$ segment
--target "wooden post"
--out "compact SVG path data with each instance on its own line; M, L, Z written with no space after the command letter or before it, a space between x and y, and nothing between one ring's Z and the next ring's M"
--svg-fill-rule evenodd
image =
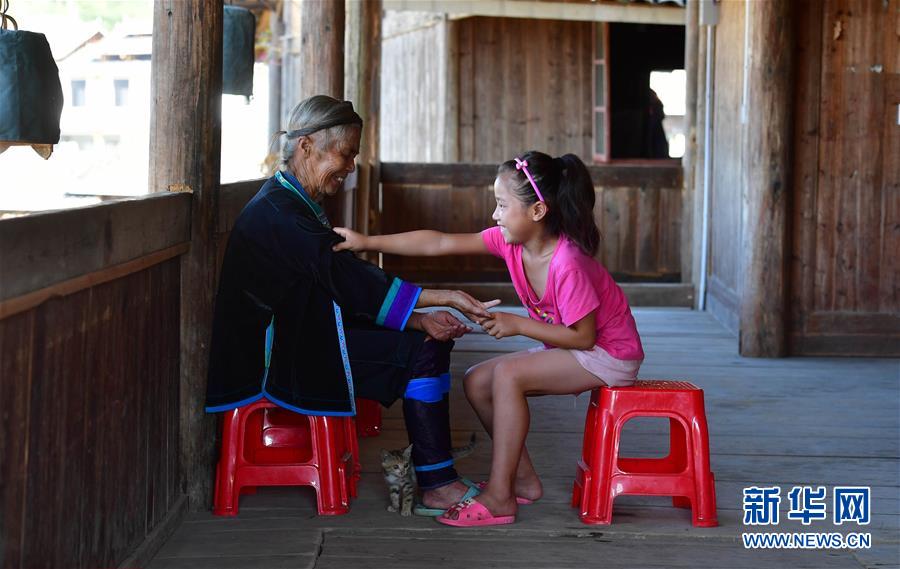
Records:
M682 160L683 176L682 217L680 241L681 281L697 284L692 275L693 259L692 261L694 232L693 223L694 202L698 195L695 180L695 164L697 149L697 99L699 23L699 0L688 0L686 10L685 68L686 74L686 88L684 124L686 137L684 154Z
M271 36L268 59L269 67L269 89L268 136L272 136L281 129L284 122L282 118L282 69L284 25L282 11L284 7L280 5L270 12L270 30Z
M358 113L362 116L364 123L359 160L358 183L355 192L355 229L366 234L372 230L376 219L372 207L377 202L380 180L379 146L381 34L382 6L381 0L371 0L366 2L353 2L348 16L354 42L348 48L349 79L354 85L347 84L345 91L347 98L353 101ZM373 255L368 258L378 258Z
M207 509L212 495L214 416L204 414L208 350L211 328L216 256L213 235L215 226L216 190L219 184L221 149L222 36L223 0L155 0L152 63L149 186L152 191L190 190L192 194L190 249L181 259L180 389L180 460L183 485L193 509Z
M445 76L446 80L444 115L444 137L443 160L448 163L454 163L459 161L459 97L460 80L458 35L455 21L444 15L444 20L441 25L445 40L445 52L447 59Z
M740 352L743 356L778 357L786 355L786 329L788 281L789 222L788 211L791 186L792 89L793 69L793 2L751 2L749 6L749 25L752 54L748 79L749 83L744 202L745 221L743 250L747 252L742 267L743 293L741 297L740 322Z
M696 151L693 157L692 176L696 190L690 204L692 209L690 217L691 245L690 281L694 286L694 308L699 309L703 304L703 291L699 290L702 278L703 238L703 213L706 133L707 127L707 55L709 26L698 26L696 94L695 110L696 126L694 141ZM683 221L683 227L688 224Z
M302 100L300 89L300 74L304 55L300 44L301 30L301 9L302 3L298 0L292 0L282 4L282 26L283 30L281 58L281 128L288 129L289 114L295 105Z
M345 4L344 0L312 0L301 2L301 21L300 88L298 101L317 94L323 94L342 99L344 95L344 50Z
M290 102L289 109L302 100L314 95L323 94L339 99L344 98L344 46L345 24L345 0L304 0L301 4L300 31L300 54L298 55L300 64L300 81L297 101ZM333 225L352 225L352 193L342 191L324 202L324 209Z

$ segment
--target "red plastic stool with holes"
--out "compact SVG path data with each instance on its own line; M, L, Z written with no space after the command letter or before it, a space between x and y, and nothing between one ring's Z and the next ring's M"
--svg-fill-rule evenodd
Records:
M356 398L356 426L359 437L371 437L378 436L380 432L382 424L382 409L380 403L373 400Z
M318 514L333 515L348 513L350 498L356 496L360 467L355 425L352 417L313 416L296 413L279 407L264 398L253 403L225 412L223 419L220 457L217 468L213 511L215 515L230 516L238 515L239 495L254 493L257 486L313 486L316 491Z
M611 524L614 498L620 495L650 495L673 496L673 506L692 509L693 525L701 527L717 526L717 519L714 475L710 469L708 434L702 390L687 381L645 381L639 380L632 387L602 388L593 391L586 419L582 456L579 461L573 491L572 506L579 508L582 522L589 524ZM651 459L619 457L619 443L624 424L634 417L664 417L670 420L670 451L668 457Z

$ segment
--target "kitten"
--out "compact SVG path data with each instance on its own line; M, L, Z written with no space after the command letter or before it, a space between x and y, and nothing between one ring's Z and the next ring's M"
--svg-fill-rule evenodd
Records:
M402 516L411 516L414 499L414 472L410 461L412 444L404 449L389 451L382 449L382 468L389 491L390 503L386 510L395 513L399 511Z
M399 512L403 516L411 516L415 493L415 473L411 461L412 444L404 449L394 450L382 450L382 470L389 489L390 504L386 509L390 512ZM476 434L472 433L469 443L461 447L451 448L451 456L456 460L469 455L473 452L476 446Z

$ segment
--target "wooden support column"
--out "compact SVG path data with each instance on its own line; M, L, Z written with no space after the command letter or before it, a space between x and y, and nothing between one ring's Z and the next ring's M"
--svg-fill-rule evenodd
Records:
M694 286L694 308L698 309L703 305L705 292L700 290L703 267L703 222L704 178L706 162L707 98L707 63L708 36L711 32L710 26L698 26L697 55L695 118L696 127L694 141L696 151L693 157L692 174L695 190L691 204L690 224L683 220L683 226L689 226L691 232L690 281ZM685 179L689 174L685 173Z
M283 15L283 6L279 4L270 14L270 27L271 39L268 56L269 72L269 93L268 132L270 136L282 129L283 122L282 117L282 82L283 38L285 29Z
M788 282L789 240L788 213L791 182L792 92L793 66L793 2L750 2L748 14L752 55L749 72L748 112L744 204L744 245L745 257L742 264L743 290L740 313L740 352L743 356L778 357L786 355L786 330Z
M213 237L216 209L216 191L219 184L221 149L222 36L223 0L155 0L152 63L149 186L152 191L191 191L192 195L190 249L181 259L180 435L181 478L192 509L206 509L211 501L213 472L214 416L204 414L208 351L211 328L216 254Z
M348 22L349 38L347 56L348 80L345 90L345 97L353 102L356 109L364 121L358 169L357 185L353 202L354 208L355 229L368 235L376 225L377 213L373 206L377 206L380 182L379 137L382 4L380 0L371 0L366 2L353 2L349 3Z
M345 21L345 0L305 0L301 3L300 32L300 53L294 56L299 57L300 79L297 101L290 103L288 111L297 103L311 96L321 94L340 99L344 99L344 51ZM326 214L335 226L353 224L353 197L350 192L342 191L323 203Z
M341 99L344 95L344 41L345 19L345 0L312 0L301 2L301 21L300 88L298 101L317 94L322 94Z
M699 195L695 181L695 163L697 152L697 94L698 68L699 16L699 0L688 0L686 7L685 61L686 85L684 128L686 136L685 150L682 160L683 175L682 218L680 240L681 282L697 284L697 281L692 280L694 227L693 222L694 203Z

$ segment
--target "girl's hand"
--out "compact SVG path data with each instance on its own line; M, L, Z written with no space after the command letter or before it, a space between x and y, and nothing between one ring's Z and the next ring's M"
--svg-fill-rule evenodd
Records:
M481 323L482 328L490 335L495 338L499 339L512 336L521 335L521 329L520 325L522 317L514 314L503 312L495 312L491 314L491 318Z
M472 331L471 327L466 326L450 313L445 311L437 311L422 315L421 324L424 331L433 338L440 341L445 341L458 338L467 333Z
M345 241L337 244L333 246L333 251L337 252L345 250L356 251L364 251L368 249L367 242L367 236L346 228L340 227L336 227L332 229L338 234L344 237Z
M485 319L490 319L493 315L487 310L501 303L499 299L483 302L476 299L467 293L458 290L456 291L448 291L448 297L443 305L459 310L468 318L474 322L481 324Z

